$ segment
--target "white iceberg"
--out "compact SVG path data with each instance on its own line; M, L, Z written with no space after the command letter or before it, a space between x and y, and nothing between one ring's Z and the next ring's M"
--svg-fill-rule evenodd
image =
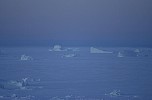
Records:
M95 48L94 47L90 47L90 53L114 53L110 51L106 51Z
M119 51L117 57L124 57L124 55L120 52Z
M66 51L80 51L79 48L66 48Z
M136 52L133 50L122 50L124 51L119 51L117 55L117 57L137 57L139 55L140 51L138 53L138 49Z
M139 53L140 53L140 50L139 49L135 49L134 52Z
M115 90L111 92L110 95L111 96L120 96L120 90Z
M104 94L111 97L116 97L121 96L120 91L121 90L113 90L113 91L107 94Z
M22 54L20 60L33 60L33 58L29 56L23 55Z
M11 90L20 89L25 89L25 87L28 83L27 84L27 80L16 81L12 80L10 81L4 81L0 83L0 88L5 89Z
M66 50L63 50L61 46L59 45L54 45L54 47L49 49L49 51L64 51Z
M76 54L66 54L61 57L64 57L68 58L72 57L76 57Z

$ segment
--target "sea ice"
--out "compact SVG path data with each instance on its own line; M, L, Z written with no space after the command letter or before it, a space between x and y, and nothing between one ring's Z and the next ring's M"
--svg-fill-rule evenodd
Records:
M120 52L119 51L117 57L124 57L124 55Z
M49 49L49 51L64 51L66 50L62 49L63 48L59 45L54 45L54 47Z
M28 88L29 85L33 85L39 83L36 81L32 81L27 78L23 78L23 79L18 81L14 80L8 81L4 81L0 82L0 88L3 89L14 90L19 89L23 90ZM32 87L31 86L31 88L32 88ZM38 88L39 88L39 87L38 86Z
M76 57L76 54L67 54L63 55L63 57L67 57L68 58L72 57Z
M90 53L114 53L110 51L106 51L95 48L94 47L90 47Z
M69 51L80 51L79 48L67 48L64 50Z
M22 57L19 59L24 60L33 60L33 58L29 56L26 56L25 54L20 56Z

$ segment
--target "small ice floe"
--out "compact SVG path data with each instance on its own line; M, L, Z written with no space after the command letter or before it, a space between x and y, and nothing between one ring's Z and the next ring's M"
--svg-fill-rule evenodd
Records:
M117 57L124 57L124 55L120 52L118 52Z
M15 80L7 81L0 82L0 87L1 89L14 90L18 89L23 90L29 89L27 90L34 88L35 88L34 85L40 83L36 81L32 81L28 78L23 78L22 80L16 81ZM37 87L38 88L41 86ZM32 86L34 87L31 87Z
M17 96L12 98L12 100L31 100L35 99L35 96L27 95L29 96Z
M90 53L112 53L114 52L102 50L92 47L90 47Z
M140 50L139 49L135 49L134 52L139 53L140 53Z
M49 51L67 51L63 49L62 49L61 45L54 45L54 47L49 49Z
M64 50L69 51L75 51L73 52L77 51L80 51L79 48L67 48Z
M136 52L132 50L122 50L124 51L119 51L117 55L117 57L137 57L138 56L138 52Z
M110 96L120 96L120 90L112 90L114 91L110 92Z
M120 91L121 90L114 90L108 94L106 94L104 95L109 95L111 97L116 97L121 96Z
M2 84L0 84L1 85L1 89L15 90L16 89L24 89L24 87L21 82L14 81L10 81Z
M26 89L26 87L28 84L26 79L24 79L20 81L14 81L14 80L2 82L0 84L0 88L3 89L13 90L18 89Z
M105 100L101 98L91 97L79 96L67 95L68 96L61 97L55 96L57 97L53 97L49 100Z
M29 95L27 96L20 96L16 94L14 94L10 95L0 96L1 99L8 100L8 99L11 100L32 100L36 97L34 96Z
M23 61L28 60L33 60L33 58L29 56L27 56L25 54L21 55L20 61L21 60L25 60Z
M53 97L49 100L65 100L65 99L57 97Z
M78 56L75 54L66 54L61 57L64 57L69 58Z
M15 94L11 94L13 95L6 95L0 96L0 98L7 99L12 99L17 97L17 95Z

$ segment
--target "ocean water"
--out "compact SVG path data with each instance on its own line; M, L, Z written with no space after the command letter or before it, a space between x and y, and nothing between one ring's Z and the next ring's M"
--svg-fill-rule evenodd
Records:
M73 49L57 51L49 51L49 47L1 47L0 60L0 100L152 100L152 54L151 56L152 48L139 48L142 54L138 51L139 55L135 56L129 51L137 50L134 48L100 48L108 51L112 51L114 53L90 53L90 47L76 47L79 49L73 50ZM118 56L119 52L124 50L129 52L122 57Z

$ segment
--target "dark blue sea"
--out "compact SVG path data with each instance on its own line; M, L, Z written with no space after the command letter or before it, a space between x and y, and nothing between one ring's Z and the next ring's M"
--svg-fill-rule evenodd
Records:
M118 47L95 47L106 52L100 53L96 52L92 53L90 51L90 47L68 47L52 49L49 47L1 47L0 50L0 100L152 100L152 49L139 47L140 48Z

